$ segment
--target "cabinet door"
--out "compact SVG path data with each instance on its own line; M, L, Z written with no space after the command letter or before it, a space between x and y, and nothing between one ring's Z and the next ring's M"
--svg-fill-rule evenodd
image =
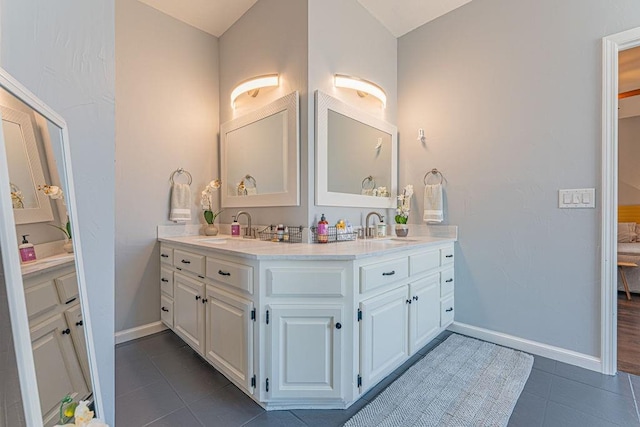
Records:
M175 272L174 279L174 331L188 344L195 350L202 354L204 351L204 333L205 323L204 314L205 310L204 299L204 284L181 274Z
M65 317L68 325L71 332L71 336L82 371L87 384L87 385L91 386L91 378L89 368L84 325L80 304L78 304L73 307L65 311Z
M267 308L270 315L268 330L268 340L270 347L267 361L269 373L267 377L270 382L268 391L264 382L259 385L267 392L268 400L283 398L343 398L343 392L341 382L343 359L343 340L342 305L315 305L274 305Z
M411 355L428 343L439 332L440 320L440 280L439 273L409 284L409 291L411 302L409 312L409 350Z
M209 285L206 294L206 349L205 356L218 369L234 380L238 384L243 386L249 393L253 393L254 388L250 385L253 374L253 328L254 322L251 317L253 306L252 302Z
M59 416L58 410L61 399L68 394L75 400L85 399L89 393L74 347L68 326L61 313L50 318L31 330L31 339L41 407L45 426L55 425Z
M408 286L404 285L397 289L385 293L379 296L368 299L360 303L360 309L362 313L362 318L360 324L360 357L362 384L363 391L382 379L395 369L402 361L408 357L408 323L407 319L408 311Z

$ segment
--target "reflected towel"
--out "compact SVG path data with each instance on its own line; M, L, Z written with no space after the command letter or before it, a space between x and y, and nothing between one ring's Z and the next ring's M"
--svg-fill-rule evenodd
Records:
M426 185L424 192L424 208L423 221L431 223L438 223L443 222L444 213L443 212L443 189L442 184L436 184L432 185Z
M257 189L257 187L250 187L252 188L247 188L245 189L246 193L247 196L256 195L258 194Z
M179 183L174 183L172 187L171 196L171 202L169 220L176 222L186 222L191 220L191 193L189 184Z

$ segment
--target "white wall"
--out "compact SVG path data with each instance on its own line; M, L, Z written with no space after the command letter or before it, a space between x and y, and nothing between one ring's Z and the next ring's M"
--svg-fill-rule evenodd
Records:
M75 177L79 225L81 231L88 291L95 343L106 421L112 425L114 421L114 299L113 295L114 265L114 45L114 0L83 2L68 0L0 0L1 18L1 65L18 80L64 117L69 127L72 163Z
M446 176L446 223L459 225L460 239L457 249L456 276L456 320L461 322L595 356L600 354L600 262L599 233L600 209L561 210L557 208L557 189L593 187L600 193L601 107L601 37L640 25L640 2L629 0L611 1L599 0L519 0L476 0L399 38L398 73L401 184L420 185L414 207L422 206L422 178L426 171L435 166ZM413 136L421 126L428 136L425 146L417 142ZM410 217L410 223L420 222L420 215Z
M309 70L308 129L309 149L307 178L311 184L307 202L310 206L308 219L309 225L317 223L321 214L325 213L330 224L335 224L338 219L350 220L354 225L360 224L364 217L371 209L328 207L315 206L315 194L313 186L315 179L314 133L315 127L314 92L320 90L371 115L393 124L397 124L397 39L356 0L327 0L321 2L309 0ZM383 87L387 95L387 108L382 110L379 102L372 97L360 98L354 91L334 88L333 77L335 73L351 75L366 79ZM391 215L394 210L377 210L385 215L386 222L392 223Z
M218 98L218 39L135 0L116 0L116 7L116 237L116 332L160 320L159 309L159 245L156 240L157 224L173 224L168 220L170 189L169 176L175 169L182 167L192 174L192 224L204 223L200 206L200 193L208 182L219 174L217 166Z
M307 88L307 2L298 0L260 0L252 7L220 37L220 123L224 123L258 108L294 91L298 91L300 96L300 147L301 159L305 159L307 152L307 123L303 118L307 113L307 102L309 98ZM300 192L301 207L257 208L250 207L245 209L251 214L254 224L282 224L296 225L304 222L308 208L305 202L307 195L306 166L303 160L301 166ZM230 93L237 84L252 77L272 73L280 73L280 87L262 90L256 99L245 96L238 98L236 110L232 109L230 103ZM239 209L231 208L224 211L220 218L220 222L231 223L231 218Z
M640 204L640 116L636 116L619 120L618 137L618 165L619 171L618 180L618 205L635 205Z

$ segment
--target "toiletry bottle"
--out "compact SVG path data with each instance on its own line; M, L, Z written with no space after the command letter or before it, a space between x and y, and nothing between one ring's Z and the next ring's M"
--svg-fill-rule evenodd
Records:
M386 224L384 223L384 219L381 219L377 226L377 236L378 238L382 238L386 237Z
M240 234L240 225L237 221L236 217L234 215L233 217L233 221L231 225L231 235L234 236L239 236Z
M290 236L288 227L286 226L285 225L283 236L283 240L284 242L288 242L290 240Z
M318 243L328 243L328 222L326 219L324 214L322 214L317 226L317 237Z
M28 242L26 238L29 235L23 235L22 245L19 245L19 250L21 258L22 263L27 263L31 262L36 261L36 255L34 245Z
M277 229L277 237L278 241L283 241L284 235L284 225L282 224L278 224Z

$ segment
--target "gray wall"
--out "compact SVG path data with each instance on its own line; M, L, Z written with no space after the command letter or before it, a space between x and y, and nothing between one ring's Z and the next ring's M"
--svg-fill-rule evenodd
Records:
M200 202L200 193L208 182L219 175L217 165L218 99L218 38L187 25L135 0L116 0L116 7L116 123L116 332L159 321L159 245L156 241L157 224L174 224L168 220L170 190L169 175L181 166L192 174L192 223L204 223Z
M307 113L308 90L307 77L307 59L308 55L307 36L307 1L293 0L260 0L252 7L220 37L220 123L224 123L265 105L274 100L297 90L300 96L300 146L301 160L307 157L307 122L303 118ZM295 207L265 208L246 208L252 216L254 224L276 224L280 223L294 225L304 223L308 208L305 202L307 195L306 165L302 160L301 165L300 194L301 206ZM238 99L236 110L232 109L230 103L230 93L237 84L252 77L272 73L280 73L280 87L262 90L256 98L242 97ZM231 218L239 209L231 208L224 211L220 218L220 222L231 223Z
M399 38L398 73L401 186L407 183L420 184L414 207L423 205L422 179L425 172L435 166L446 176L446 223L459 225L456 271L456 321L596 356L600 354L600 206L595 209L558 210L557 189L593 187L600 193L601 107L601 37L640 25L640 2L629 0L611 1L599 0L519 0L476 0ZM425 128L427 139L425 146L414 140L419 127ZM411 224L420 222L420 215L410 217Z
M619 171L618 176L619 180L618 185L618 201L619 205L635 205L640 204L640 116L636 116L619 120L619 127L618 150L619 160L618 165Z
M105 414L102 414L109 424L114 424L114 298L113 294L114 264L114 7L113 0L83 2L68 0L52 1L44 0L1 0L1 65L18 80L66 119L69 129L72 161L75 178L79 224L82 236L88 293Z

